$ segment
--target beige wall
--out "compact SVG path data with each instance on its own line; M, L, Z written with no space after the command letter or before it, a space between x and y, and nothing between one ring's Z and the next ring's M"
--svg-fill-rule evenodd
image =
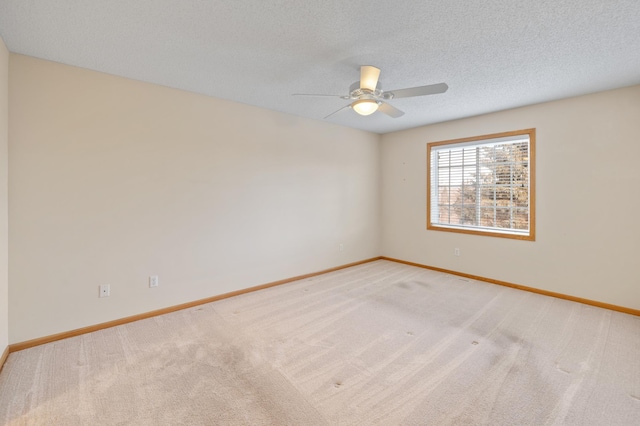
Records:
M628 88L568 99L384 135L382 139L382 254L387 256L632 308L640 310L640 280L637 268L640 240L640 169L638 162L640 155L640 85ZM536 242L530 242L426 230L426 142L531 128L537 128L537 203ZM452 253L456 247L461 249L461 257L455 257Z
M0 51L0 154L0 246L0 341L0 345L23 341L380 255L393 257L633 308L640 309L640 284L633 266L637 257L640 228L636 220L640 199L634 195L640 185L640 145L637 136L640 132L640 86L537 105L385 135L377 135L17 55ZM531 242L426 231L426 142L521 129L537 128L537 241ZM10 330L7 338L6 151L9 126L9 234ZM97 298L99 283L112 285L110 298ZM160 276L160 287L149 290L147 280L152 273ZM7 121L7 66L9 62L10 127ZM454 247L461 248L461 257L452 256Z
M8 232L8 185L7 181L8 175L8 106L9 54L2 39L0 37L0 356L8 344Z
M14 343L365 259L379 254L379 139L378 135L49 62L12 53L10 64L10 178L9 183L10 255L10 342ZM111 284L111 297L98 299L98 284ZM148 289L148 275L159 275L160 287Z

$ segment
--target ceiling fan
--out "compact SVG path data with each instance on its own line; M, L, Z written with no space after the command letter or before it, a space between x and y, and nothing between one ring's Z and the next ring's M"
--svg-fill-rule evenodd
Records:
M357 113L364 116L372 114L377 110L388 115L393 118L397 118L403 116L404 112L385 102L392 99L438 94L446 92L448 88L447 83L442 83L387 91L383 91L379 81L380 69L373 66L366 65L361 67L360 72L360 81L354 83L350 86L348 95L295 94L293 96L337 97L347 100L354 101L323 118L325 119L347 108L351 108Z

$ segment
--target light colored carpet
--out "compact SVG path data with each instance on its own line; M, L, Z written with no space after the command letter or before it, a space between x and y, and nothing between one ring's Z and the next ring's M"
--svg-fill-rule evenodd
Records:
M640 425L640 318L606 310L390 262L377 261L309 279L13 353L0 376L0 420L9 425L201 425L224 424L271 425L367 425L372 424L447 425Z

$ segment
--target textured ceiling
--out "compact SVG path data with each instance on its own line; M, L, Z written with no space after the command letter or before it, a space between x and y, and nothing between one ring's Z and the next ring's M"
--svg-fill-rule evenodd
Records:
M608 89L640 84L640 0L447 0L397 1L365 0L235 0L231 1L183 0L0 0L0 33L9 51L320 120L349 102L338 98L304 98L290 96L294 93L347 94L350 84L359 79L359 65L373 65L382 69L380 80L385 90L446 82L450 88L445 94L392 100L391 104L407 113L396 120L378 112L364 118L347 108L326 121L379 133L392 131Z

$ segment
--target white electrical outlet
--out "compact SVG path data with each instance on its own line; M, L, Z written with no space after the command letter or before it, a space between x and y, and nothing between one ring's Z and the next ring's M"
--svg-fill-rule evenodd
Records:
M106 285L100 285L99 288L99 297L101 298L110 296L110 285L108 284L104 284Z
M158 276L150 276L149 279L149 288L158 287L159 283L159 279Z
M456 256L460 256L460 249L458 248L454 248L454 255Z
M339 251L341 251L341 253L344 249L344 247L343 243L340 243L339 246Z

